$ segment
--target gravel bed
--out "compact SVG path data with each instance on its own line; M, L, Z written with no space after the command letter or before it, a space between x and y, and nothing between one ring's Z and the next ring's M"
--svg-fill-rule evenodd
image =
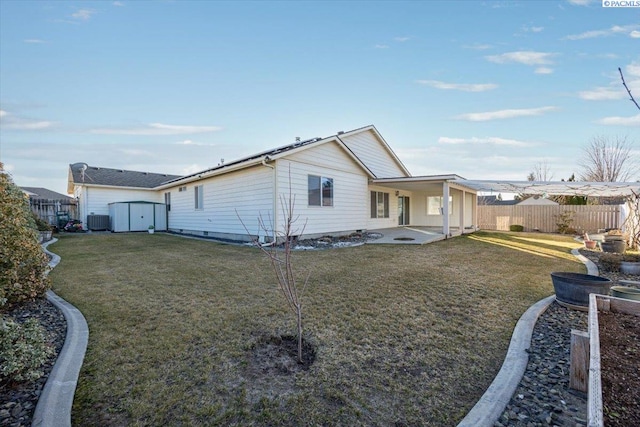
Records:
M3 315L18 322L23 322L30 318L36 318L45 329L47 338L54 351L43 367L44 374L38 381L15 384L0 383L0 426L24 427L31 426L33 416L38 399L59 353L63 346L66 334L66 322L64 316L60 310L43 297L19 306Z
M538 320L534 328L529 354L529 362L519 386L495 426L511 426L526 427L555 425L576 427L586 425L587 394L569 389L570 339L571 329L587 330L587 312L568 309L553 302Z

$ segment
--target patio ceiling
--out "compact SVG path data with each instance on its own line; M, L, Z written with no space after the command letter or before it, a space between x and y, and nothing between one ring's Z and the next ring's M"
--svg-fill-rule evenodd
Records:
M507 193L513 193L537 195L556 195L579 196L610 197L630 196L635 194L640 196L640 182L564 182L566 181L552 182L512 181L468 180L461 180L460 184L473 188L480 192Z

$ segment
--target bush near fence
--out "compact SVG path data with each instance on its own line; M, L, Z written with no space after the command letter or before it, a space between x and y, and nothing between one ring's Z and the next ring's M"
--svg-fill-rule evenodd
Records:
M562 215L567 212L572 212L570 226L579 234L586 232L593 233L603 229L618 228L622 225L620 215L621 205L568 205L546 206L529 206L509 205L507 206L478 206L478 225L480 229L489 230L509 231L511 225L522 225L526 232L536 231L552 233L558 231L558 223Z

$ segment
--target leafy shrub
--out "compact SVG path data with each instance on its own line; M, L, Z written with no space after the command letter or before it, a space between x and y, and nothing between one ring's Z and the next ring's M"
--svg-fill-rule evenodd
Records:
M606 253L602 254L599 260L599 263L602 269L607 272L618 272L620 268L620 264L624 257L620 254L610 253Z
M42 366L49 356L53 353L53 349L46 343L44 330L36 319L29 319L22 324L16 322L10 319L3 318L0 330L0 381L32 381L40 378L43 374Z
M9 175L4 172L0 162L0 307L28 300L44 294L49 286L49 282L45 274L48 263L48 259L38 242L35 227L35 223L30 210L27 196L12 181Z
M38 216L35 212L31 212L32 217L35 223L35 226L38 231L51 231L52 229L51 225L49 224Z
M574 211L566 211L556 216L557 222L556 220L557 232L561 234L575 234L576 230L572 227Z
M524 229L525 228L521 225L510 225L509 229L513 232L522 232Z

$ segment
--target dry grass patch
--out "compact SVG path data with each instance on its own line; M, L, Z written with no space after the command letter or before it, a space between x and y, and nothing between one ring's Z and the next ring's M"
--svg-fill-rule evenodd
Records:
M305 297L305 338L315 351L315 362L307 369L287 374L255 366L255 350L264 344L265 337L292 334L296 327L280 296L266 259L255 249L157 234L141 234L65 236L50 249L62 256L62 262L51 275L55 291L83 311L90 326L89 348L80 377L73 414L74 425L454 425L465 415L489 385L501 365L515 322L530 305L553 292L548 272L556 270L584 272L584 267L567 253L575 245L566 237L502 233L480 233L424 246L366 245L362 247L297 253L298 263L313 271Z

